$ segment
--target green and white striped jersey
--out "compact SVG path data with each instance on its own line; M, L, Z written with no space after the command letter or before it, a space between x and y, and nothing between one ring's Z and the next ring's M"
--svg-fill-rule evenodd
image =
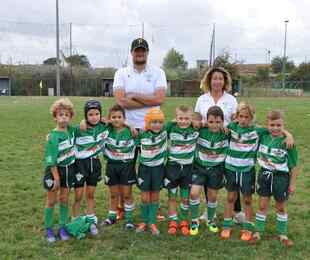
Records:
M289 172L293 168L297 166L298 154L295 146L291 149L287 149L285 142L284 144L285 137L274 137L270 134L265 134L261 138L257 155L257 159L259 166L270 171Z
M48 136L48 141L45 146L45 154L44 159L46 167L61 166L62 167L67 166L75 162L75 156L74 139L75 137L74 132L74 128L69 126L66 131L59 131L55 129L50 132Z
M197 142L197 146L195 156L195 160L200 166L207 167L213 167L222 163L224 163L226 157L226 153L229 145L229 136L222 132L213 132L206 128L201 128L199 132L199 137Z
M137 145L141 145L141 150L139 158L139 162L144 165L147 166L153 167L158 166L164 163L166 158L167 152L167 131L164 129L158 133L155 133L149 130L146 131L139 134L136 140Z
M169 148L168 149L168 162L175 162L179 164L184 165L192 164L193 162L195 151L197 139L200 133L191 126L187 128L180 128L176 122L170 122L166 124L166 128L168 135Z
M92 127L88 127L86 131L81 131L79 126L78 125L75 129L76 140L75 138L76 154L76 158L80 159L84 159L98 156L103 151L104 145L105 140L109 132L108 129L108 125L104 124L100 122L96 126Z
M225 168L226 168L232 171L241 172L246 172L251 170L255 165L258 146L260 137L261 136L269 131L265 128L260 128L255 126L245 127L246 128L240 127L238 123L233 122L228 125L228 127L231 131L231 137L227 154L225 161Z
M106 140L105 147L105 153L104 153L106 158L111 161L117 161L128 162L133 161L135 154L135 141L133 137L129 128L127 127L123 128L122 130L118 131L111 126L110 128L109 126L109 134Z

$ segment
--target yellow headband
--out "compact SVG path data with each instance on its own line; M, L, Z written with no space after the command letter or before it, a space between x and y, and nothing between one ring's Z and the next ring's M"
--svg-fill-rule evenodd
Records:
M150 127L150 123L155 120L164 121L165 118L163 112L158 108L150 108L147 112L144 118L145 124L145 128L147 131Z

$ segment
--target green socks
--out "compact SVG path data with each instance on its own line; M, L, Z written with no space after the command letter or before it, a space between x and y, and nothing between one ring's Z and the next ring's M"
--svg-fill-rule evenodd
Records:
M286 214L281 214L277 213L277 217L276 228L278 234L281 235L287 235L288 229L288 215Z
M159 206L159 203L153 203L155 202L149 204L149 224L156 224L157 220L157 214Z
M209 223L209 221L213 221L217 206L217 202L208 202L207 205L208 221Z
M125 219L126 221L131 223L132 221L133 223L133 214L132 214L134 209L134 205L133 203L131 204L126 204L125 202L124 207L125 215Z
M198 199L196 200L190 200L190 206L189 206L191 211L191 215L192 221L198 221L199 217L199 210L200 200Z
M44 211L44 225L46 229L48 228L52 228L53 226L53 212L54 208L45 208Z
M186 222L188 219L189 205L188 205L181 203L180 204L180 220L183 221L185 220Z
M230 229L232 227L233 223L233 219L231 218L224 218L223 228L226 229Z
M142 203L140 207L141 212L141 216L143 223L148 224L149 218L149 203Z
M264 215L260 213L256 213L256 218L255 227L256 231L262 234L264 233L266 220L266 215Z
M60 227L64 227L67 223L68 222L69 212L68 205L66 204L60 204L59 207L60 211L60 215L59 222Z

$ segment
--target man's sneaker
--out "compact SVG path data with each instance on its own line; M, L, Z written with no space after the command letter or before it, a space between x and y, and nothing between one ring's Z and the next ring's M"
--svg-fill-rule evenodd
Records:
M177 231L177 226L178 226L176 221L169 221L168 228L168 234L172 235L176 235Z
M125 225L125 229L128 230L134 230L135 229L135 225L131 222L127 222Z
M199 232L199 225L198 221L192 221L190 229L190 235L194 236L198 234Z
M64 227L61 227L59 230L58 234L60 239L61 240L65 241L70 239L70 237L68 233L67 232Z
M226 240L230 238L232 230L230 229L223 229L220 235L220 236L222 240Z
M241 235L240 239L243 241L250 241L252 237L252 232L248 230L241 230Z
M281 242L283 246L288 247L292 247L294 245L293 241L289 239L286 235L279 235L278 238L280 242Z
M146 231L147 229L147 225L145 223L141 223L137 225L139 226L136 228L136 233L141 233Z
M219 229L214 221L208 221L207 227L208 225L208 230L213 233L218 233L219 231Z
M244 212L241 211L241 212L236 213L233 219L234 223L237 224L242 224L246 221Z
M121 220L124 219L124 208L120 207L118 207L117 210L117 220Z
M180 228L182 235L187 236L190 234L189 225L187 221L181 221L179 227L180 225Z
M54 234L53 229L49 228L45 231L47 231L46 238L47 242L50 243L54 243L56 240L56 238Z
M102 222L103 227L104 226L112 225L116 223L116 221L117 220L108 218L106 219Z
M98 230L96 224L92 223L90 226L90 233L92 236L96 236L98 234Z
M150 230L152 235L159 235L160 233L160 232L157 227L156 224L151 224L150 226Z

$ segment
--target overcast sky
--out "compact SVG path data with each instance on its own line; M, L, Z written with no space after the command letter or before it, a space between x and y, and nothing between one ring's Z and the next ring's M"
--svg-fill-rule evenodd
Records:
M271 50L271 56L283 55L284 33L284 20L288 19L287 55L297 63L310 59L310 18L309 14L310 6L310 0L221 0L215 1L203 0L88 0L59 0L60 12L61 33L60 46L66 56L69 52L69 22L73 23L73 52L87 55L91 63L95 67L113 66L118 68L129 56L129 47L132 40L142 35L142 23L144 22L145 37L150 45L150 62L156 65L161 65L164 56L170 48L174 48L183 53L190 66L195 66L196 59L208 59L212 28L214 22L216 27L216 54L220 54L224 50L229 51L234 59L242 60L246 63L265 63L267 58L267 50ZM2 0L0 11L0 62L25 63L37 64L49 57L55 56L55 0Z

